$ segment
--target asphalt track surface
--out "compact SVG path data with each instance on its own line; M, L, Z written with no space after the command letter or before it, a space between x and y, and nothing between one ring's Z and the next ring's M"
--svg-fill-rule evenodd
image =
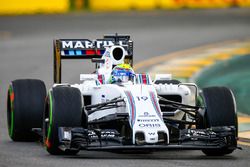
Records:
M15 143L10 140L7 134L6 119L6 94L8 85L11 80L22 78L38 78L44 80L48 88L52 85L52 40L56 38L88 38L93 39L102 37L103 34L115 33L130 34L135 42L134 46L135 64L146 59L176 51L221 41L244 38L250 36L250 10L231 9L218 11L214 10L203 11L197 10L192 11L168 12L160 11L136 13L110 13L106 14L100 13L91 14L87 13L80 14L60 15L47 15L6 17L0 17L0 95L0 167L19 166L27 167L42 166L50 167L54 166L58 167L79 166L103 167L122 166L141 166L145 167L160 166L175 166L179 167L186 166L198 166L202 167L213 166L248 166L250 159L250 148L243 146L243 150L236 150L233 154L223 157L206 157L199 151L173 151L157 152L148 154L136 153L121 154L105 152L81 152L77 157L65 156L51 156L43 149L40 143ZM87 73L92 71L94 66L85 61L67 61L63 66L63 81L68 82L78 82L79 77L79 73ZM140 69L137 71L142 71L145 69Z

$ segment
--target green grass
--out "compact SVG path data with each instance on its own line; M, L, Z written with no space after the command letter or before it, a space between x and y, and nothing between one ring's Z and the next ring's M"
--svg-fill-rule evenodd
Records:
M195 79L196 84L201 88L207 87L210 86L224 86L228 87L232 90L234 94L236 99L237 107L238 111L245 113L250 115L250 55L246 55L248 56L236 56L233 58L226 61L222 61L217 63L209 68L204 69Z

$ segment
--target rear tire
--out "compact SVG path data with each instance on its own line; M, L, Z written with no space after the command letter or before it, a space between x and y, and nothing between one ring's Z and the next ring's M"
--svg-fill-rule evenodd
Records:
M231 144L231 146L219 149L206 149L202 150L202 152L209 156L221 156L232 153L235 149L237 146L237 141L238 127L236 109L236 105L234 96L230 89L229 89L225 87L209 87L211 88L207 88L203 89L203 96L206 107L206 112L202 127L207 128L219 126L235 126L236 130L236 132L235 136L229 139Z
M30 79L22 79L18 80L13 80L9 86L7 98L7 115L8 129L10 138L14 141L34 141L39 139L39 137L36 133L32 132L32 128L42 128L42 116L44 108L46 93L46 88L44 82L40 80Z
M55 155L73 155L77 154L80 150L68 150L64 151L60 149L59 148L60 145L58 135L58 128L61 127L81 127L82 123L82 103L81 92L76 88L68 87L65 86L61 87L56 87L52 89L46 99L46 105L44 114L43 129L44 129L43 134L44 142L47 150L50 154Z

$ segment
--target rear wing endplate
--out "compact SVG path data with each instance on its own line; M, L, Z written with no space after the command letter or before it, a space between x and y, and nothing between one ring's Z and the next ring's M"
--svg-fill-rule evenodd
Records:
M133 41L130 40L130 36L126 35L120 35L114 34L116 35L107 35L102 39L91 40L87 39L57 39L53 41L54 57L53 56L54 62L54 83L61 83L61 71L62 65L61 61L64 59L86 59L101 58L102 56L105 52L106 48L114 45L118 45L123 47L128 53L129 54L125 56L125 62L130 64L132 67L133 63Z

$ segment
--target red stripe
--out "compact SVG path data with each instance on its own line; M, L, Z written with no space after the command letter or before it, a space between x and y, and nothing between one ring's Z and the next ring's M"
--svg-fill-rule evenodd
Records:
M97 55L101 55L101 50L97 50Z
M102 75L98 75L98 80L99 80L102 85L103 83Z
M159 113L160 113L160 111L156 102L155 96L153 92L150 93L153 101L154 105Z
M95 55L96 53L96 51L94 50L86 50L86 55Z
M142 74L142 78L143 84L147 84L147 79L146 74Z

